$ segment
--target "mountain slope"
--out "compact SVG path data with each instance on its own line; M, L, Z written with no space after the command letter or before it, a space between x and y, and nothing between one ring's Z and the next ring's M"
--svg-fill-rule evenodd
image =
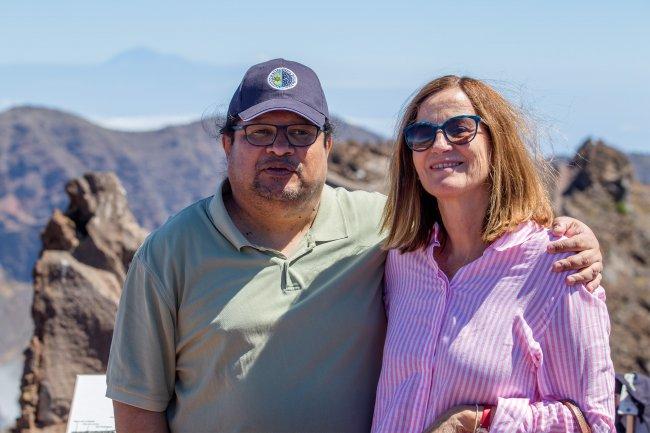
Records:
M55 110L35 107L17 107L0 114L0 263L12 277L25 281L29 280L32 266L40 247L38 233L54 208L61 208L66 204L62 187L68 179L77 177L87 171L114 171L123 182L134 212L141 224L150 229L162 223L171 215L199 198L212 194L219 180L225 172L225 158L220 142L216 139L214 121L208 120L146 132L127 132L105 129L74 115ZM382 138L377 135L336 118L336 141L374 142Z
M116 172L123 181L139 220L147 227L153 227L184 206L213 191L223 167L224 156L220 145L205 132L200 122L148 132L131 133L107 130L78 117L54 110L21 106L0 114L0 262L10 275L21 280L27 280L38 249L38 234L53 208L65 206L65 198L62 187L68 179L76 177L89 170L111 170Z

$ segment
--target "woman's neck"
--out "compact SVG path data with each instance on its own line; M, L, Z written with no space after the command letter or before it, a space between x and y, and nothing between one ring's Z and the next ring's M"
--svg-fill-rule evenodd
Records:
M467 196L438 199L438 205L445 231L445 237L443 243L443 247L437 250L436 258L442 270L451 278L459 269L482 255L487 245L483 240L483 226L489 203L489 193L482 191L480 193Z

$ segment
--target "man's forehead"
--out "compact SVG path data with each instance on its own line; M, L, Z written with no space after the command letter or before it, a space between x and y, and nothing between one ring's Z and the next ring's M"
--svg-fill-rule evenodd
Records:
M267 112L253 118L243 123L250 124L254 123L275 122L285 122L298 123L311 124L312 122L302 116L290 111L286 110L276 110Z

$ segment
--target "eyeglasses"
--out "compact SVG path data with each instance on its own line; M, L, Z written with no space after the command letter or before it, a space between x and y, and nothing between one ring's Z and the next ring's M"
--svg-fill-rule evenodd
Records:
M322 128L311 124L297 124L281 126L277 125L259 124L251 124L247 125L233 125L232 130L243 130L247 141L252 145L257 146L267 146L271 145L275 142L279 129L283 132L288 141L292 146L299 147L305 147L309 146L315 142Z
M434 143L438 130L442 131L447 141L453 144L460 145L464 145L472 141L475 137L477 133L479 125L482 120L478 115L460 115L448 119L440 125L425 121L416 122L409 125L403 131L405 140L407 145L411 150L419 152L429 149Z

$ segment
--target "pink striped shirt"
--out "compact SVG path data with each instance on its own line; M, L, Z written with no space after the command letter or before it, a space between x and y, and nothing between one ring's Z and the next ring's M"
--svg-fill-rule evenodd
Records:
M578 404L594 432L614 432L614 374L608 339L610 326L604 291L600 286L592 295L582 286L568 286L563 282L567 274L550 272L551 265L559 256L546 253L546 246L552 238L548 230L528 221L500 238L488 247L480 258L461 268L450 281L433 260L433 249L439 246L434 230L431 244L424 250L403 254L391 249L387 259L385 275L385 300L388 322L382 369L377 391L372 432L406 432L421 433L449 409L460 404L495 404L490 432L580 432L577 424L560 401L570 399Z

